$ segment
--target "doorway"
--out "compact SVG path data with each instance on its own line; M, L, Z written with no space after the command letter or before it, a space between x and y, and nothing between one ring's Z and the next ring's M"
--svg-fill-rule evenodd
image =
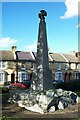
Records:
M15 76L14 71L11 75L11 83L14 83L15 81Z

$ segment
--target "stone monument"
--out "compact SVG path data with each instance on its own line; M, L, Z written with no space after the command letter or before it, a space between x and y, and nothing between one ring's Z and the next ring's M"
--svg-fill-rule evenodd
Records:
M45 20L45 16L47 16L47 12L45 10L41 10L39 14L38 15L39 19L40 18L39 28L38 35L37 50L36 62L37 72L36 88L36 90L41 91L51 89L53 88L52 77L51 71L49 69L49 65L48 52L47 39L46 24Z

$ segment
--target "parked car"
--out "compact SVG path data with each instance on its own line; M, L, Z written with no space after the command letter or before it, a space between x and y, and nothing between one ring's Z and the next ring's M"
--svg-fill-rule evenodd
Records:
M9 87L10 88L15 88L19 87L25 89L28 87L22 83L18 83L20 82L16 83L12 83Z

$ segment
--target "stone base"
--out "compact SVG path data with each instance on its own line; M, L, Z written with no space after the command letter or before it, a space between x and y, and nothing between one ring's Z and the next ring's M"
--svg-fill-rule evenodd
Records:
M19 106L24 108L28 110L29 110L43 114L49 112L54 112L61 109L66 109L64 108L70 107L76 104L76 103L80 103L80 97L76 95L78 94L75 93L70 91L66 91L61 89L56 89L58 90L52 90L44 91L37 93L38 92L30 93L30 91L23 91L21 94L21 92L16 94L16 92L12 98L10 97L9 103L10 102L17 103L18 105Z

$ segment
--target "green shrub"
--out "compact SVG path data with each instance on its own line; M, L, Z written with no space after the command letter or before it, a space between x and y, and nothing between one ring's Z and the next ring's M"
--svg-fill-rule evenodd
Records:
M80 91L76 91L77 94L80 98Z
M8 88L4 86L5 87L0 87L0 91L3 95L5 93L9 93L9 88Z
M80 91L80 82L78 81L69 81L71 82L58 83L56 85L57 90L59 88L61 88L65 90L78 91Z

